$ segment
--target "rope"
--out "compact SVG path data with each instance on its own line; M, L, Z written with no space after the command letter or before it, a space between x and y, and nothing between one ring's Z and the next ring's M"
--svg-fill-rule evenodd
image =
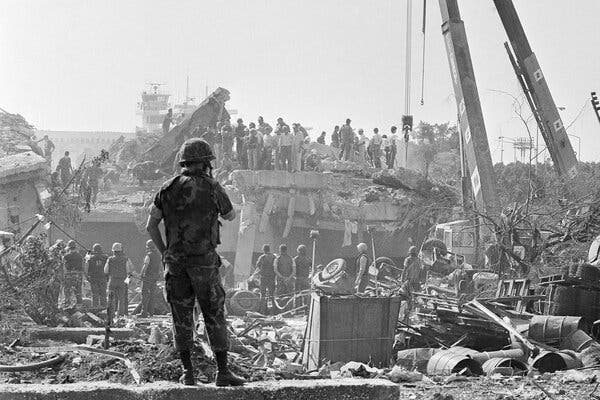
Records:
M423 8L422 31L422 36L423 40L422 49L422 59L421 82L421 95L420 104L424 106L424 94L425 72L425 66L426 44L426 18L427 4L427 0L423 0Z

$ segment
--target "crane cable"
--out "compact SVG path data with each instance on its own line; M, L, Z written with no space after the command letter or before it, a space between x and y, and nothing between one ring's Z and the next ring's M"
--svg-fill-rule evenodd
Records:
M421 82L421 95L420 104L424 106L424 94L425 72L425 66L426 44L426 20L427 4L427 0L423 0L423 7L422 30L422 37L423 41L422 46L422 59Z
M411 67L412 59L411 55L412 37L412 0L407 0L407 16L406 31L406 35L405 74L405 115L410 115L411 74Z

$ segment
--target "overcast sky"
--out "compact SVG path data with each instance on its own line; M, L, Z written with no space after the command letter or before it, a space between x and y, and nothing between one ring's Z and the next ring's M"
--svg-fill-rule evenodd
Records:
M214 0L210 1L90 0L2 0L0 15L0 107L21 114L40 129L133 131L138 121L134 110L147 81L166 82L175 102L184 98L186 75L190 75L192 95L203 97L206 84L212 89L220 85L232 92L229 108L237 109L245 121L262 115L272 124L277 116L330 133L332 127L350 116L355 127L361 127L370 133L374 125L387 132L391 124L399 124L404 108L404 79L406 0ZM599 24L600 0L514 0L531 44L541 64L557 104L562 107L564 124L568 126L585 107L568 132L582 138L582 159L598 161L600 127L589 103L589 91L600 90ZM512 99L498 92L521 93L502 44L507 39L491 0L461 0L460 4L469 39L491 150L496 161L500 160L499 136L516 137L527 136L512 110ZM413 78L412 112L416 121L442 122L456 119L456 111L447 59L440 28L441 20L437 1L428 1L427 52L425 70L425 106L420 106L421 0L413 0ZM512 149L506 143L504 161L512 161ZM573 146L577 151L578 139L572 137Z

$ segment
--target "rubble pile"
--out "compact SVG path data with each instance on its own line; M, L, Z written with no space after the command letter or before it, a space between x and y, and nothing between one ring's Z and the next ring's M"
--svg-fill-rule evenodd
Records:
M35 137L35 127L27 122L20 114L11 114L6 112L0 111L0 158L25 151L32 150L32 146L34 146L33 150L39 154L43 154L37 144L33 140Z
M58 302L62 280L62 266L60 248L47 249L44 242L46 237L42 236L30 236L11 253L13 260L10 264L2 264L3 272L0 282L0 302L13 307L23 308L26 313L38 324L57 323L53 320L59 315Z

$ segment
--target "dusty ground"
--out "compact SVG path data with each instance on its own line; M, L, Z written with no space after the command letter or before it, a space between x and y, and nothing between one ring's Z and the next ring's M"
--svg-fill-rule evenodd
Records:
M497 379L487 378L470 378L464 382L455 382L445 385L434 385L422 383L401 385L401 399L467 400L484 399L496 400L529 399L533 400L549 398L558 400L563 399L581 400L586 399L600 399L600 391L595 383L562 383L561 379L565 373L554 373L540 377L535 381L549 393L550 398L526 378L503 378Z

